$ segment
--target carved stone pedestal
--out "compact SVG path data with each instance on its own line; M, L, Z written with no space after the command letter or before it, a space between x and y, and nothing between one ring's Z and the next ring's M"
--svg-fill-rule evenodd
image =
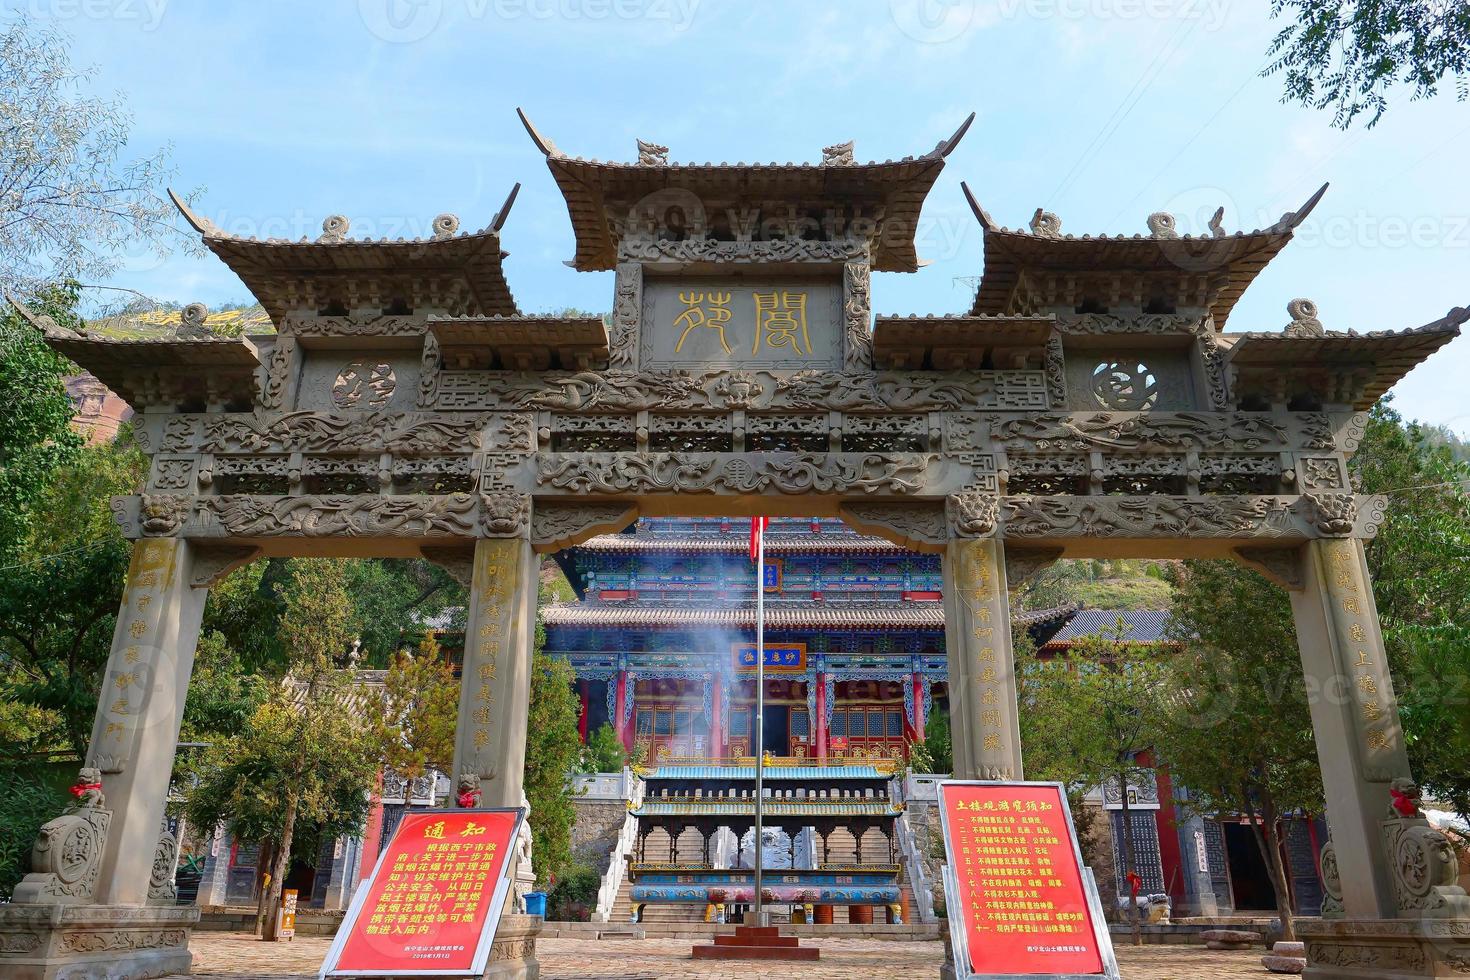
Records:
M188 946L190 934L200 915L197 907L0 904L0 976L13 980L139 980L190 971L192 959Z
M1412 920L1310 920L1297 923L1297 933L1306 944L1307 966L1303 976L1309 980L1416 980L1423 978L1462 977L1470 973L1470 919L1425 919Z
M540 977L539 963L535 954L536 938L543 929L543 919L539 916L506 913L502 916L495 935L489 962L483 976L487 980L536 980Z

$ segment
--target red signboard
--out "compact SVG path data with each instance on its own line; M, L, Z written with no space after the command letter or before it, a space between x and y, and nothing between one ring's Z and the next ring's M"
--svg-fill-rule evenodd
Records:
M444 810L412 810L404 816L370 878L362 884L323 966L322 976L481 975L509 887L515 838L523 813L520 809Z
M1052 783L942 782L939 788L943 830L948 863L946 887L952 934L956 936L956 960L969 966L966 974L1007 977L1105 975L1113 956L1099 910L1090 905L1074 831L1061 785Z

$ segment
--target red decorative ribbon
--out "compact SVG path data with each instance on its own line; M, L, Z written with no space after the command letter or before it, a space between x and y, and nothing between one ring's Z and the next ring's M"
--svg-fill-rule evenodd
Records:
M70 787L70 791L74 796L79 798L84 794L90 791L100 791L103 785L99 782L94 783L78 783Z

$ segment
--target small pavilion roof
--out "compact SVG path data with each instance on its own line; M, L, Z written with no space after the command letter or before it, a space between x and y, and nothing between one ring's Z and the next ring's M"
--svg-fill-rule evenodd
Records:
M584 604L544 607L542 614L547 627L581 627L746 628L754 629L755 607L699 609L639 606L609 606ZM831 607L809 604L793 608L771 605L765 609L765 625L768 630L811 628L884 628L940 630L945 625L941 603L930 602L907 605L874 605Z
M903 811L902 805L883 799L822 799L766 799L761 809L767 817L810 816L896 816ZM638 817L667 816L753 816L755 811L755 799L700 799L668 800L646 797L642 805L630 811Z
M1082 637L1097 636L1114 637L1117 631L1117 623L1121 618L1127 634L1117 638L1125 642L1143 644L1173 644L1180 642L1170 635L1173 620L1168 610L1081 609L1055 634L1043 645L1043 649L1056 649L1069 647Z
M739 535L724 535L719 537L616 533L596 536L578 546L578 550L624 553L665 552L712 552L747 553L749 545L748 539ZM898 552L904 550L884 538L862 535L832 534L811 534L780 536L768 534L765 539L767 553Z
M204 335L185 335L119 338L63 328L49 317L35 314L9 294L6 298L27 322L41 332L48 346L84 368L137 411L150 404L177 404L190 401L205 403L249 403L254 399L259 358L255 345L245 338Z
M882 210L872 242L872 268L878 271L916 271L920 264L913 239L922 205L946 161L975 118L973 112L953 135L925 154L878 162L766 163L668 163L663 155L654 162L612 162L569 156L539 132L522 110L516 111L535 145L540 149L567 203L576 240L576 252L569 264L582 271L612 269L616 263L622 231L616 225L638 205L659 192L686 192L702 200L725 198L758 201L785 201L807 205L826 200L836 205L851 202Z
M886 780L892 776L892 772L881 772L871 763L845 765L799 765L783 766L769 765L764 768L764 780L769 781L790 781L813 782L850 779L873 780ZM674 765L657 765L639 774L646 780L711 780L754 781L756 774L754 765ZM650 795L648 799L658 798Z
M1323 331L1315 334L1251 332L1222 338L1230 345L1226 360L1236 375L1236 388L1245 388L1257 382L1266 387L1287 377L1335 372L1357 375L1353 386L1351 406L1363 412L1428 356L1461 334L1461 325L1470 319L1470 306L1453 309L1446 316L1417 328L1400 331L1351 332Z
M1024 367L1033 362L1039 367L1055 323L1054 316L957 315L923 316L876 316L873 337L875 367L885 370L931 369L936 370L977 370L989 365L998 368Z
M409 239L349 239L349 220L338 215L327 218L318 239L253 238L231 235L197 214L171 189L170 197L207 247L225 262L250 290L274 320L289 312L402 306L439 309L454 315L510 316L518 312L503 271L500 232L520 187L517 183L490 224L476 233L458 233L459 219L448 213L435 218L433 237Z
M464 369L498 369L522 371L583 370L606 367L609 356L609 340L605 323L600 316L498 316L430 317L427 322L438 342L446 366Z
M1327 188L1326 183L1297 210L1286 213L1269 228L1226 234L1215 221L1212 236L1177 235L1173 231L1173 216L1158 214L1150 218L1150 235L1062 235L1056 216L1037 211L1031 232L999 226L978 202L967 185L961 186L984 234L984 262L980 284L970 311L971 315L1009 313L1023 277L1071 276L1112 273L1146 279L1205 280L1203 302L1213 316L1217 330L1222 330L1234 306L1256 276L1292 238L1294 231L1317 205Z

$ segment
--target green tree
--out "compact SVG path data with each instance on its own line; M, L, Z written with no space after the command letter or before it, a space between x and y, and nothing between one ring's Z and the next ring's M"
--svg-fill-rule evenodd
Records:
M77 373L76 368L48 348L37 331L6 303L0 309L0 565L12 563L31 535L36 517L34 510L49 489L60 470L77 459L83 440L69 427L75 410L63 384L65 377ZM43 291L30 306L35 315L51 317L59 323L75 324L76 288L75 283Z
M23 14L0 26L0 242L0 287L29 292L66 278L96 281L113 273L126 249L140 241L163 253L168 245L186 241L173 227L174 209L160 193L170 173L167 148L145 156L128 156L132 119L118 97L96 98L85 94L89 73L72 69L66 39L57 31L38 27Z
M125 430L114 443L78 449L71 463L57 470L28 508L32 524L0 573L0 699L42 710L53 724L34 734L32 750L64 748L83 756L96 708L98 685L108 654L130 548L114 522L109 504L110 495L134 493L142 481L146 462Z
M561 874L570 862L570 830L576 817L568 777L577 771L583 753L577 726L580 705L571 688L576 677L567 661L547 657L539 651L544 633L538 625L538 640L532 663L524 780L524 791L531 808L530 820L535 864L538 870L538 879L544 883Z
M1285 823L1295 814L1323 812L1320 771L1290 604L1284 592L1253 572L1228 561L1194 561L1178 578L1174 609L1177 634L1192 638L1173 661L1173 688L1157 734L1156 750L1176 781L1190 788L1192 809L1246 816L1271 878L1285 941L1295 941L1294 920L1282 848Z
M292 660L290 673L273 685L238 735L220 740L204 751L193 765L193 784L186 801L186 813L195 826L210 827L223 822L237 839L270 842L273 854L269 881L262 897L263 939L277 939L274 915L299 831L309 847L331 837L360 832L381 754L367 717L378 705L367 702L339 662L351 645L351 606L343 563L327 559L294 560L291 581L283 587L285 611L280 623L281 639Z
M1278 32L1270 47L1271 61L1262 74L1285 73L1283 100L1316 109L1333 108L1333 125L1346 130L1360 114L1369 113L1367 127L1375 126L1389 106L1389 92L1398 85L1412 86L1412 99L1433 97L1446 77L1452 79L1458 100L1470 95L1470 4L1453 0L1272 0L1272 18L1286 17L1293 21Z
M619 772L628 764L629 759L628 754L611 723L607 722L589 735L579 767L583 772L592 773Z
M455 742L460 683L436 641L427 636L420 642L416 656L403 650L395 655L385 677L380 710L371 717L377 732L376 738L384 747L384 762L401 775L413 779L431 768L447 773L451 771Z
M1070 786L1073 800L1088 786L1117 787L1122 806L1124 862L1119 881L1137 866L1131 827L1128 785L1154 777L1139 757L1152 747L1160 706L1171 682L1166 653L1156 647L1127 641L1128 626L1119 621L1114 628L1074 643L1065 657L1044 657L1033 651L1018 651L1017 662L1022 740L1028 779L1054 780ZM1140 909L1130 909L1135 945L1141 944Z
M1367 559L1406 736L1406 745L1414 775L1435 798L1452 806L1465 819L1470 820L1470 771L1463 762L1470 754L1470 464L1455 459L1450 447L1435 444L1434 435L1416 424L1408 424L1386 403L1374 407L1359 448L1350 465L1356 487L1362 493L1389 493L1389 503L1376 538L1367 545Z

